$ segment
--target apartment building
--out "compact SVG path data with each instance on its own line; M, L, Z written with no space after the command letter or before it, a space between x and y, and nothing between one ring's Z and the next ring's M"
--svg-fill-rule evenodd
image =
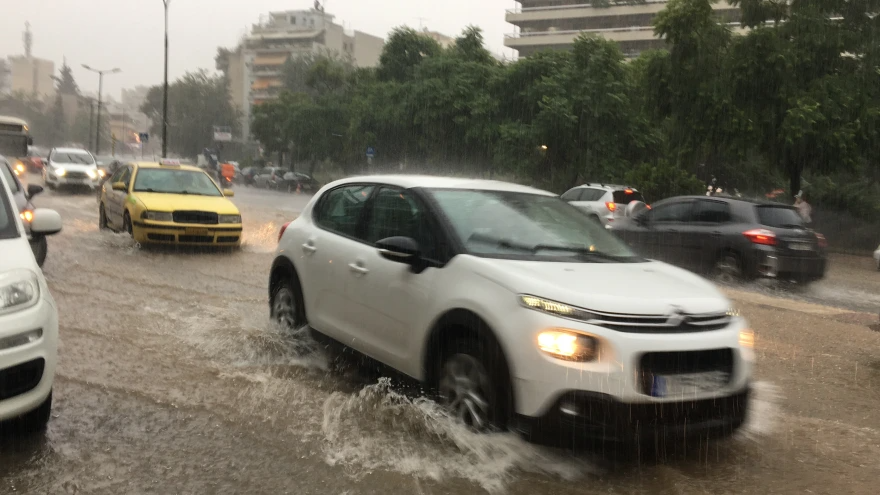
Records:
M52 61L26 55L24 56L9 56L10 79L9 88L12 93L18 92L36 96L41 99L48 100L54 97L55 91L53 78L55 69Z
M358 31L349 30L334 21L334 17L319 7L308 10L296 10L273 12L261 17L260 21L252 26L250 33L243 37L238 47L218 58L218 68L227 74L231 101L242 111L242 128L244 136L250 136L250 120L253 107L276 98L283 87L282 68L289 58L310 53L332 52L350 57L356 67L370 67L378 64L384 43L384 39Z
M666 0L655 0L618 2L614 1L590 3L586 0L519 0L519 6L506 12L506 21L516 26L515 31L505 36L504 45L515 50L522 57L547 49L569 49L577 37L585 32L617 42L627 57L636 57L643 51L663 47L665 42L654 34L652 23L655 16L666 7ZM732 25L732 30L736 32L742 31L739 25L740 11L723 0L711 5L719 19Z

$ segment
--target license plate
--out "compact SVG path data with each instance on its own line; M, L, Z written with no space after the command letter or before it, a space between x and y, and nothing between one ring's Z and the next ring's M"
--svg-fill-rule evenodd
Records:
M808 243L790 243L789 247L790 247L791 250L798 251L808 251L812 250L812 246Z
M196 235L203 236L208 235L208 231L207 229L199 228L186 228L184 232L188 235Z
M705 393L717 391L727 385L730 378L729 373L718 371L713 372L707 372L671 375L655 375L653 379L651 393L652 397L687 397Z

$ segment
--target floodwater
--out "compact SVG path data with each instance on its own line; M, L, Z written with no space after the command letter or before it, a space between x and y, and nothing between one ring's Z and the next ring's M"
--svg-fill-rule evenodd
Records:
M877 323L878 276L868 259L863 286L816 286L776 307L779 294L763 293L761 305L745 300L738 304L757 330L758 375L748 423L734 439L695 445L644 463L617 464L590 452L575 452L528 444L512 434L476 435L453 423L430 401L397 391L387 380L312 341L307 331L295 339L281 335L268 320L267 281L279 227L303 208L309 197L239 188L234 201L241 207L246 225L244 248L234 253L141 249L125 235L98 231L95 194L43 193L34 203L60 211L65 231L49 240L49 255L44 271L59 306L61 342L53 415L46 435L23 437L8 428L0 429L0 493L267 493L320 494L621 493L873 493L879 476L878 413L878 334L865 327ZM864 313L868 301L830 315L798 310L799 298L830 301L828 292L874 300L874 312Z

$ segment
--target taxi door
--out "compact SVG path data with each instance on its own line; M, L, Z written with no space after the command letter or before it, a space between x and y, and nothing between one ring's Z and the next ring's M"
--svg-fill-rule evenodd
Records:
M116 228L122 228L125 202L127 198L129 186L133 171L133 165L127 165L118 170L104 185L105 205L105 212L109 223ZM112 185L117 182L123 182L126 186L126 191L120 191L114 190Z

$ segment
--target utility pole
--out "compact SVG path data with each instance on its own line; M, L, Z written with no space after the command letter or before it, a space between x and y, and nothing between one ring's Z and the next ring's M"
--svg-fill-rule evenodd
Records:
M94 111L94 100L91 98L89 98L90 114L89 126L88 143L88 148L94 150L93 143L92 135L93 131Z
M102 102L103 80L104 73L116 74L122 71L118 68L107 70L101 70L95 69L83 63L82 67L99 75L98 104L96 123L95 154L96 155L100 154L100 130Z
M171 0L163 0L165 12L165 27L164 50L164 75L163 98L162 129L162 157L167 157L167 130L168 92L168 48L169 44L168 39L168 8Z

